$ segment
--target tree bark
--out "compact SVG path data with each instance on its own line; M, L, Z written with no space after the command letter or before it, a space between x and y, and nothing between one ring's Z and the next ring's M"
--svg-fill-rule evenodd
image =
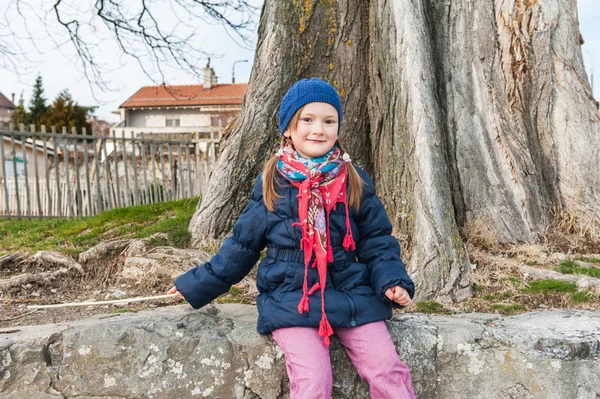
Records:
M344 109L341 138L356 162L371 173L394 227L394 234L401 241L407 266L417 285L418 298L457 302L470 296L468 257L459 231L470 220L486 223L503 243L535 241L557 211L568 212L581 223L593 227L600 214L600 153L592 149L600 148L600 116L584 71L575 0L538 1L534 0L447 0L348 1L266 0L262 11L255 62L244 105L237 123L221 146L223 150L207 191L190 225L194 246L215 245L227 234L247 202L252 183L279 142L276 117L280 100L291 84L300 77L320 76L334 85L342 97Z
M329 81L338 91L343 99L344 118L341 125L340 138L357 164L369 169L371 165L371 153L368 134L369 124L365 99L368 94L367 64L368 40L368 29L363 22L368 12L363 1L343 2L296 1L265 1L261 16L255 60L241 114L221 144L221 153L212 173L209 185L190 223L193 247L216 246L229 231L249 200L249 195L256 176L261 172L265 162L278 148L280 136L277 120L280 101L289 87L299 78L317 76Z

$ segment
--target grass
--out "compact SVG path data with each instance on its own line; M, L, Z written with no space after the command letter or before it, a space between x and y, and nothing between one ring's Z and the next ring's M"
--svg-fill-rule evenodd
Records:
M575 283L566 282L555 280L547 279L549 280L540 280L532 281L529 283L527 288L522 289L523 292L530 294L542 294L546 293L550 294L557 293L575 293L577 289Z
M600 264L600 259L596 258L586 257L577 257L576 260L588 263L599 264Z
M32 253L41 250L55 250L72 255L76 255L104 241L125 238L146 238L157 232L165 233L168 237L168 241L172 246L182 248L189 246L190 234L187 229L190 220L196 208L199 198L193 198L124 208L107 211L95 216L80 218L26 219L12 219L0 220L0 255L21 250Z
M571 301L574 303L586 303L591 301L594 300L597 296L592 293L588 291L579 291L581 292L574 293L571 297Z
M563 260L555 270L564 274L579 274L586 275L592 277L600 278L600 269L582 267L577 265L574 261L570 260Z
M514 294L508 291L504 291L506 292L502 292L484 295L482 298L485 300L490 301L504 300L513 297Z
M416 303L417 311L423 313L429 314L438 313L449 313L449 312L445 310L444 306L442 304L435 301L422 301Z
M219 303L230 303L247 304L248 302L243 297L243 292L239 289L233 286L232 286L229 291L228 293L224 294L217 299L218 304Z
M506 278L506 282L507 281L512 285L516 287L522 286L523 284L523 280L510 276Z
M528 260L523 263L529 266L531 266L538 265L538 261L534 260Z

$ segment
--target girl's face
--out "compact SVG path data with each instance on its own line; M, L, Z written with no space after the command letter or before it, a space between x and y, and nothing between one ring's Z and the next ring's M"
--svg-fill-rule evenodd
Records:
M293 144L298 154L304 158L313 158L325 155L335 144L338 137L338 113L335 107L327 103L313 102L304 106L300 113L298 123L296 129L292 125L284 132L284 136L291 138Z

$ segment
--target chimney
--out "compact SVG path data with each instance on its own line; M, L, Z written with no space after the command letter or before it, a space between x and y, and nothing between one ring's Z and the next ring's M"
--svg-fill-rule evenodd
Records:
M210 90L217 82L217 78L211 66L210 68L210 58L209 58L206 66L204 69L204 82L203 89L206 90Z
M11 93L11 95L12 101L11 101L14 106L15 102L15 93Z

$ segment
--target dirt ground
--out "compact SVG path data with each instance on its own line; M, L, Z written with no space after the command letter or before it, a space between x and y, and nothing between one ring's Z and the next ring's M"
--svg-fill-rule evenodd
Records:
M411 305L402 312L488 312L509 315L527 311L559 308L600 309L600 300L597 294L591 294L582 301L575 301L574 292L556 292L552 291L532 293L528 288L530 283L520 269L520 265L531 265L541 269L555 269L562 261L579 257L598 258L600 263L600 243L572 240L563 236L554 236L552 240L536 245L497 246L484 241L468 243L472 267L471 280L474 294L472 299L460 304L439 304L435 302L422 302ZM35 310L27 309L28 305L97 301L166 294L173 282L163 277L149 279L147 284L132 284L108 277L105 272L103 278L82 276L73 270L69 274L44 285L29 283L8 291L0 290L0 328L58 323L93 317L114 317L124 313L180 304L178 299L167 299L116 305L103 305ZM218 302L254 303L255 288L247 281L236 286L227 294L219 298ZM4 268L0 270L0 279L5 279L20 273L36 271Z

